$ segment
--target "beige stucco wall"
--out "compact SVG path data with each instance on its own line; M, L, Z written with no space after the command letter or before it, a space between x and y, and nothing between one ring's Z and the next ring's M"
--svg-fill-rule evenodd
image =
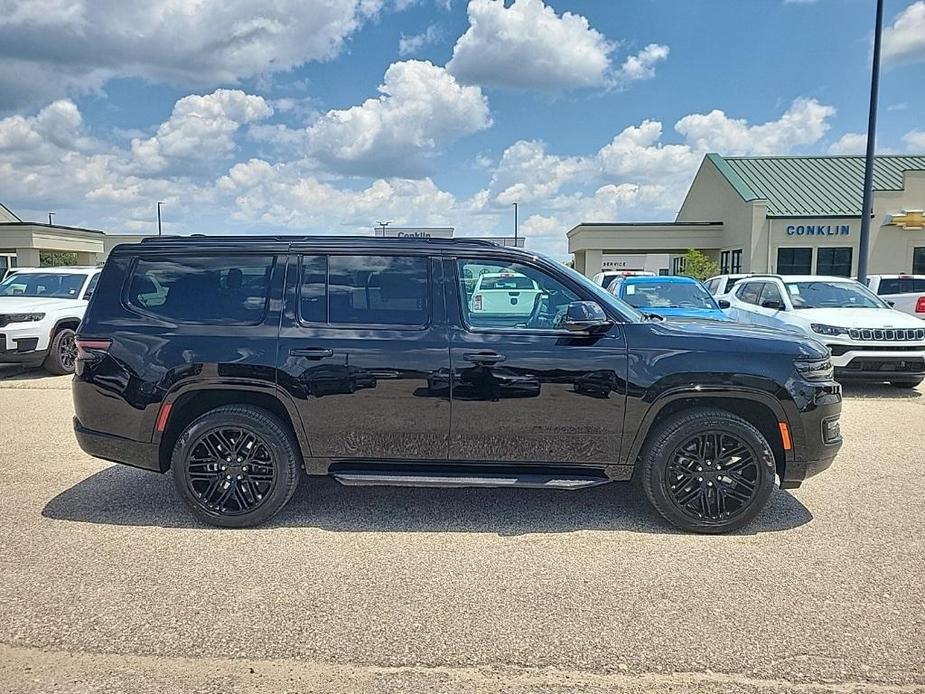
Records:
M912 271L912 248L925 247L925 229L913 230L904 230L898 226L885 224L888 216L901 213L903 209L925 210L925 171L906 172L904 179L904 190L900 192L885 191L876 193L874 199L874 217L872 221L871 230L869 271L873 274L906 271Z

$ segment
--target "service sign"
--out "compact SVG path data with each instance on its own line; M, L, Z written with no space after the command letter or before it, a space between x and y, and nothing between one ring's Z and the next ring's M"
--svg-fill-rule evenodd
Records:
M646 259L646 255L640 254L636 255L602 254L602 271L615 270L627 270L640 271L644 269Z

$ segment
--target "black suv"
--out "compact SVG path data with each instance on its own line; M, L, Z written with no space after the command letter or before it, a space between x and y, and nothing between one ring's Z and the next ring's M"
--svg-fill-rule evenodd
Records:
M536 254L476 240L426 240L332 237L192 237L155 239L112 250L77 336L74 427L81 447L93 456L158 472L172 471L179 493L202 521L226 527L253 526L274 517L293 495L302 473L331 476L346 485L531 487L574 490L614 481L636 481L657 511L678 528L715 534L743 526L765 507L777 475L787 489L829 466L841 444L838 422L842 400L825 347L815 341L732 323L667 321L628 306L572 270Z

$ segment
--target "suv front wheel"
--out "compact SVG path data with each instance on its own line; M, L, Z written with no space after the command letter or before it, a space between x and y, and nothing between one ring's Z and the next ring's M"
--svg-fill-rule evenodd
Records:
M774 485L775 471L774 457L766 439L752 424L725 410L704 408L676 414L668 418L653 430L645 447L638 474L644 491L652 506L667 520L680 529L701 533L716 534L735 530L749 523L766 505Z
M283 508L295 491L299 480L300 456L297 444L290 430L273 414L263 409L247 405L228 405L209 411L192 422L183 432L175 444L171 462L175 484L195 515L204 522L221 527L239 528L256 526L269 520Z

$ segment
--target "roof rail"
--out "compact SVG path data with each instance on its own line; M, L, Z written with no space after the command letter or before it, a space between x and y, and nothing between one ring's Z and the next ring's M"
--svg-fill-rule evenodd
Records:
M483 247L497 247L503 244L486 239L461 237L448 239L444 238L392 237L359 236L347 235L340 236L326 235L219 235L194 234L189 236L169 235L155 236L142 238L140 243L179 242L195 242L212 241L219 242L252 243L271 241L309 242L316 241L320 243L332 241L342 243L350 241L378 244L403 244L418 242L424 242L439 245L471 245Z

